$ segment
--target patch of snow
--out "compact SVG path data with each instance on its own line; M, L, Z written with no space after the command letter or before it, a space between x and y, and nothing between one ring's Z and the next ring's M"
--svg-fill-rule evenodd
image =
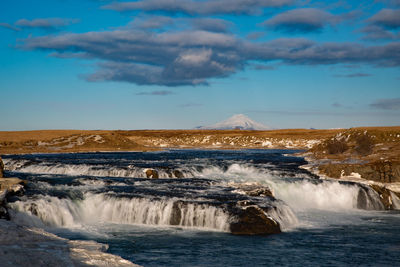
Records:
M305 146L308 148L311 148L315 145L320 143L320 140L309 140L307 141Z
M362 178L360 174L358 173L353 172L349 175L352 177L361 179Z
M242 114L236 114L228 119L210 126L200 127L200 129L220 129L224 130L231 129L254 130L264 130L271 129L271 128L260 123L256 122L252 120L248 117Z
M272 142L270 141L266 141L262 142L262 144L263 148L265 146L271 147L272 146Z

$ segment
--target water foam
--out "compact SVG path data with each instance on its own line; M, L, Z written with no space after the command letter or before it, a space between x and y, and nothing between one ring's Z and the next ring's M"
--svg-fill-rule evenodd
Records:
M357 208L357 198L359 189L355 186L348 186L333 182L327 182L316 184L306 181L302 181L300 182L276 183L272 183L272 188L273 188L277 198L284 200L292 208L299 210L312 209L335 210L347 210Z
M356 184L344 184L331 180L323 180L315 181L308 179L302 179L296 182L282 178L281 173L255 167L244 164L232 164L225 170L216 166L206 168L197 174L199 177L208 178L213 178L229 182L257 182L261 184L266 184L271 188L274 193L275 197L282 200L295 210L309 210L316 209L332 211L339 211L356 209L379 210L383 210L384 208L377 193L373 190ZM301 174L296 178L304 178Z
M47 162L43 162L34 164L29 164L32 162L25 160L12 160L8 159L5 162L5 170L24 173L45 174L65 175L72 176L81 176L83 175L101 177L121 177L142 178L146 178L146 171L150 168L142 168L131 165L124 167L118 167L103 165L74 164L67 164ZM169 178L174 177L173 173L161 169L157 171L160 178Z

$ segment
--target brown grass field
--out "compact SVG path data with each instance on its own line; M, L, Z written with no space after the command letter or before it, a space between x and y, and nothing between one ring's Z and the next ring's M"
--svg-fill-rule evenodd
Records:
M81 152L102 151L148 151L169 148L202 148L225 149L266 148L291 148L308 149L314 146L314 151L316 155L334 158L341 156L323 153L325 141L340 135L368 132L368 135L374 136L374 143L378 145L382 152L388 154L398 154L400 143L400 126L395 127L365 127L346 129L318 130L302 129L291 129L260 131L232 130L48 130L26 131L0 131L0 154ZM318 146L310 145L312 140L323 144Z

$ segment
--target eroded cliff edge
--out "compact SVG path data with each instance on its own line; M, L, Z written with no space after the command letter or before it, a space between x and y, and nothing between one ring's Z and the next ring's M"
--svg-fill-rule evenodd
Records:
M348 176L353 176L368 180L384 183L395 183L400 182L400 130L394 127L392 128L350 129L344 130L329 138L322 141L309 150L309 159L313 161L321 173L334 178L342 178Z

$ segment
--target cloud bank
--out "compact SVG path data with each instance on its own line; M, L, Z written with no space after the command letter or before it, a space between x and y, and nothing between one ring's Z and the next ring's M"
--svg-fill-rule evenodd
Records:
M391 40L400 40L400 34L398 31L400 28L400 9L383 9L367 20L367 25L360 30L367 35L363 39L378 40L384 40L382 39Z
M339 18L325 11L319 9L313 8L301 8L287 11L279 14L264 22L262 25L266 26L275 30L278 30L286 32L298 32L302 33L311 32L321 31L326 25L332 25L338 22Z
M64 57L75 57L101 60L97 71L86 78L90 81L122 81L144 85L160 85L171 86L209 84L209 79L225 77L237 72L246 67L250 62L255 61L266 63L274 61L292 65L322 65L347 63L356 64L361 63L379 66L392 67L400 65L400 43L396 42L375 46L367 46L355 43L339 43L335 42L321 43L302 38L283 38L265 42L252 42L228 33L199 30L186 30L160 33L142 30L121 28L110 31L52 35L27 38L18 47L25 49L40 50L51 52L53 56Z
M137 11L137 10L149 12L183 13L184 14L193 15L197 14L204 15L227 14L250 14L259 11L264 8L271 7L280 7L286 5L292 4L294 0L221 0L205 1L183 0L146 0L148 1L116 2L103 6L104 9L109 9L122 12L131 11Z

